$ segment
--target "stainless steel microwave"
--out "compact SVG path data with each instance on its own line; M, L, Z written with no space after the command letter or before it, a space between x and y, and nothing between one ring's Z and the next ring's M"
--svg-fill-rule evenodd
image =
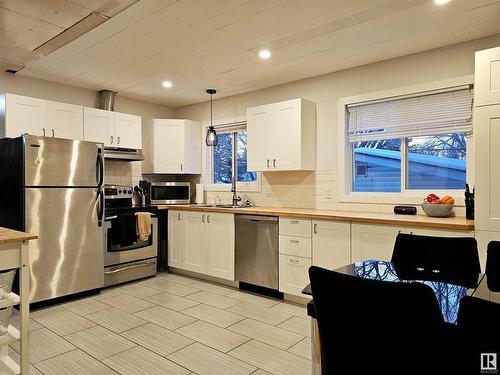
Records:
M189 204L191 195L189 182L151 182L149 196L150 196L151 204Z

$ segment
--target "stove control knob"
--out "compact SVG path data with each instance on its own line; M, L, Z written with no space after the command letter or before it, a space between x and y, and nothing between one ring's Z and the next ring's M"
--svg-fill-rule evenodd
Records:
M128 194L132 194L132 190L130 190L129 189Z
M122 190L118 190L118 193L121 194L122 192Z

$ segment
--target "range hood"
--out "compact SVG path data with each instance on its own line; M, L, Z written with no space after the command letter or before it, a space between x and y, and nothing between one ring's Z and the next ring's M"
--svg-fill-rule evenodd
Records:
M104 147L104 158L110 160L133 161L141 161L145 159L142 153L142 150L131 149L119 148L114 148Z

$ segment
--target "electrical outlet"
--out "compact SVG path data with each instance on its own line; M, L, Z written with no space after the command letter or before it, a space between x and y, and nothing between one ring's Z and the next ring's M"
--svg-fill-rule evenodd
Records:
M325 189L324 195L324 199L329 200L333 199L332 198L332 190L330 189Z

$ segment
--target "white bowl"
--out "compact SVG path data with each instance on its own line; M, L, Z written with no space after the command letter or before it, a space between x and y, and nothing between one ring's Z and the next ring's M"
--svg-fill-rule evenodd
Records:
M433 217L446 217L450 215L452 213L454 206L453 204L432 204L427 202L423 202L422 204L422 208L423 210L428 216Z

